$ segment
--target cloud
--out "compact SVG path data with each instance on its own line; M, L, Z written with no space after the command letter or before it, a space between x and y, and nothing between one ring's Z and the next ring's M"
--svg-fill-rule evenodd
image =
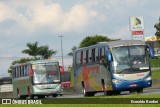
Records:
M10 12L10 8L2 3L0 1L0 22L5 21L3 20L11 18L12 12Z
M109 37L110 37L114 39L122 39L122 38L126 40L132 39L131 38L131 33L129 29L129 25L125 25L125 26L115 29L115 33L109 35Z
M14 20L18 22L19 27L23 27L30 30L31 31L33 31L42 27L49 27L53 29L55 30L53 31L61 32L78 31L84 29L86 29L85 28L90 20L91 19L97 16L96 11L93 11L86 7L85 5L81 4L76 4L69 9L68 11L64 11L60 4L58 3L53 3L47 4L45 1L41 0L38 2L39 3L30 1L30 4L25 2L22 2L18 3L17 1L11 6L2 2L0 4L1 9L0 10L1 14L0 17L0 21L3 21L8 19L9 18Z

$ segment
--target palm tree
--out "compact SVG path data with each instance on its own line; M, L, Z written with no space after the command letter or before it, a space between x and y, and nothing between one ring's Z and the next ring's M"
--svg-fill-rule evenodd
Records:
M38 42L37 41L34 43L27 43L27 45L25 45L29 48L27 49L22 50L22 54L23 53L30 55L30 56L34 56L35 59L37 55L38 56L39 55L40 47L38 47Z
M45 46L38 46L38 42L37 41L34 43L27 43L27 45L25 45L29 48L27 49L22 50L22 53L29 54L27 55L34 56L34 59L37 59L37 56L40 56L44 59L48 59L49 58L54 54L56 54L56 51L50 50L49 51L49 47L47 45Z
M39 51L39 55L42 56L43 59L46 59L50 58L53 54L56 54L56 51L51 50L53 49L49 50L49 48L46 44L46 46L41 46Z

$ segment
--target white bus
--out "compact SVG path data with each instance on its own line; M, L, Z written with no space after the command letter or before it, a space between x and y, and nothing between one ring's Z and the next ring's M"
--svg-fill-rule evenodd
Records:
M12 74L13 80L12 78L13 88L13 93L16 97L25 99L27 97L34 98L34 96L37 96L39 98L45 98L45 96L47 96L51 95L54 97L56 97L58 95L62 95L63 91L62 87L61 86L61 74L65 73L64 72L64 69L61 65L60 67L58 61L54 60L38 60L36 61L31 61L27 63L23 64L13 65L12 68Z

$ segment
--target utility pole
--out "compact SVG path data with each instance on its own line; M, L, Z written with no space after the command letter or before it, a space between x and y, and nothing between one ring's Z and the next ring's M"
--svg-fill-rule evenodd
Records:
M64 66L63 59L63 50L62 41L62 37L65 37L61 35L62 36L57 36L60 37L61 37L61 49L62 61L62 66Z

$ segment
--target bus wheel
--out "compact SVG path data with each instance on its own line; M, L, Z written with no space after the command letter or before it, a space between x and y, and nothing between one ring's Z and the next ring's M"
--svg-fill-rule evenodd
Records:
M143 88L139 88L141 89L137 89L137 93L143 93Z
M82 85L82 92L85 98L87 95L87 93L84 85Z
M59 95L57 94L52 94L52 97L57 97Z
M116 91L116 93L115 91L116 95L120 95L121 93L121 91Z
M21 96L19 92L19 89L17 89L17 98L20 99L21 99Z
M21 96L18 92L17 94L17 98L20 99L21 99Z
M102 89L105 96L108 95L107 90L106 92L105 86L106 85L102 84Z
M34 99L34 95L31 95L30 88L28 88L28 97L29 95L30 99Z
M40 95L39 94L38 99L42 99L46 97L44 95Z

